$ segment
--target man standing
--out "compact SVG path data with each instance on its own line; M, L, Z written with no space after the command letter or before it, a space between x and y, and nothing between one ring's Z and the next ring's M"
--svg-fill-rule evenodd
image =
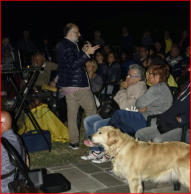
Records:
M40 88L44 85L49 85L50 80L51 76L51 72L57 70L58 66L57 64L51 61L46 60L45 56L42 53L38 52L33 56L32 61L33 65L37 67L42 67L43 69L40 73L35 83L35 87Z
M79 29L77 25L72 23L68 23L64 28L64 38L62 42L60 42L58 53L58 65L59 63L58 72L58 79L57 86L63 88L63 91L66 97L67 107L68 126L69 130L70 141L69 146L73 149L79 149L79 133L77 125L77 116L78 110L80 106L85 110L86 116L89 116L96 113L96 108L92 93L90 87L88 77L85 68L85 62L91 57L88 55L94 54L95 50L99 49L99 46L92 47L90 43L85 44L82 49L82 51L80 51L77 44L78 40L81 35Z

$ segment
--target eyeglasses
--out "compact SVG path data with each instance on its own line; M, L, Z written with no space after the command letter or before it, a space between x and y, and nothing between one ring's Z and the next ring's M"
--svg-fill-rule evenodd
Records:
M128 75L125 77L130 78L136 78L141 76L135 75Z

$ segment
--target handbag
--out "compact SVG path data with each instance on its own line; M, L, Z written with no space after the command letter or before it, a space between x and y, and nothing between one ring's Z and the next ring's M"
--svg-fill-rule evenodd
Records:
M28 152L33 152L45 150L49 150L49 147L51 150L51 136L49 131L47 130L33 130L31 131L30 131L21 135L21 137L23 140L26 148Z
M173 127L167 123L163 120L162 120L160 116L158 116L156 122L157 128L161 134L162 134L174 129L174 127Z
M98 109L98 114L104 119L111 117L114 112L119 109L120 109L119 105L115 102L116 101L112 99L108 99L104 102L103 102L102 106Z

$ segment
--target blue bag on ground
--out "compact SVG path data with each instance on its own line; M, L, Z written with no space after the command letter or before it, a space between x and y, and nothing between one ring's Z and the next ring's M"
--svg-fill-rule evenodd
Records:
M28 152L33 152L45 150L49 150L49 147L50 145L50 149L51 147L51 136L49 131L47 130L42 130L43 134L44 134L45 138L42 136L44 135L42 135L40 130L33 130L31 131L30 131L21 135L21 139L22 138L26 148ZM48 142L48 144L47 144L47 140ZM46 141L45 139L46 137ZM48 147L48 145L49 144L49 145Z

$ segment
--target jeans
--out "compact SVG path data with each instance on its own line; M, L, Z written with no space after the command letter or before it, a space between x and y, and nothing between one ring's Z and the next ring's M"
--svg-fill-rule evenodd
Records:
M108 124L114 127L119 128L122 132L127 133L131 135L134 135L136 131L142 128L146 127L146 121L142 114L140 112L136 112L124 110L116 110L113 115Z
M89 139L87 138L97 132L100 127L107 126L108 122L109 122L110 118L104 119L100 116L96 114L96 115L89 116L84 119L84 126L86 133L86 138ZM103 147L97 146L93 147L90 147L90 151L102 151L104 150Z

